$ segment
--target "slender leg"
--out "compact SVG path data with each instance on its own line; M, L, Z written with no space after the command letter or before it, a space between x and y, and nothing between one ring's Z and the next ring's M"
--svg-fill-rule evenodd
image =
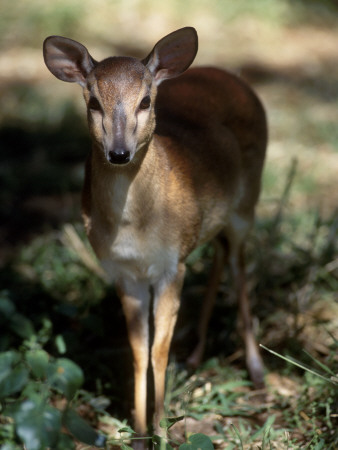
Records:
M185 264L179 264L176 277L169 283L165 281L154 287L154 315L155 329L154 340L152 348L152 363L154 376L155 392L155 412L154 423L156 433L161 434L159 426L160 419L163 417L164 411L165 377L170 346L180 304L180 296L184 278L185 268Z
M253 331L252 320L249 301L247 292L245 272L244 251L244 245L237 246L232 246L229 259L235 282L237 291L239 305L240 319L240 328L244 338L246 353L246 364L251 378L256 388L260 388L264 387L264 366Z
M226 253L225 248L218 239L214 243L215 252L211 271L207 289L204 299L200 316L198 328L198 343L194 350L187 360L187 364L196 369L201 363L205 349L207 332L210 319L214 306L220 281L224 267Z
M127 324L128 334L133 354L134 370L135 394L134 398L135 404L135 431L141 435L145 435L147 430L146 415L147 379L147 372L149 357L149 326L148 321L150 297L148 282L127 282L119 287L119 292ZM134 448L143 448L141 444L134 446Z

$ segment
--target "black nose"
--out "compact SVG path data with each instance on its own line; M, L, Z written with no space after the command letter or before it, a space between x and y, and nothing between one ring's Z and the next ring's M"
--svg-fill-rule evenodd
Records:
M108 159L110 163L115 164L125 164L129 162L130 160L130 152L127 150L123 148L117 148L113 150L115 151L110 151L108 154Z

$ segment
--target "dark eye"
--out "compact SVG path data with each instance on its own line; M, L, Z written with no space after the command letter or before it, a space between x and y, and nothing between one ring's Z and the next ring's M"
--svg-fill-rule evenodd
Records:
M149 108L151 103L151 99L149 95L148 95L144 97L140 103L139 108L142 110L148 109Z
M101 106L99 102L95 97L91 97L88 104L89 109L93 111L101 111Z

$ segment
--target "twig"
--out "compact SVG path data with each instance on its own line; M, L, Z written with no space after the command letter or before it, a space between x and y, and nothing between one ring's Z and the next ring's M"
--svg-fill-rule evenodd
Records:
M108 278L106 274L93 255L88 249L76 231L73 225L69 224L65 224L63 229L63 233L62 240L65 245L73 250L77 254L79 258L85 266L106 282L108 282Z

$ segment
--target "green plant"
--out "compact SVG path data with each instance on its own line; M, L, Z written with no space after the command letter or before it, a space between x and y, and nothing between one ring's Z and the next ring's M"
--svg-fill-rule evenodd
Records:
M307 357L321 369L310 367L301 361L288 355L284 356L262 345L261 347L290 364L305 371L305 375L303 379L303 384L293 415L289 416L288 422L295 421L295 425L301 429L307 437L309 442L306 448L332 448L338 441L338 433L334 423L336 416L336 409L338 397L338 374L333 371L330 367L308 353L304 352ZM332 356L336 354L338 349L338 342L333 338L332 348L329 350ZM300 415L305 419L307 426L305 427L297 420ZM332 445L327 443L332 442Z
M38 450L50 447L57 449L75 449L72 437L91 445L103 446L105 439L103 435L96 432L85 420L81 418L74 407L77 394L84 380L83 373L79 366L68 358L55 358L48 354L42 347L49 340L51 327L49 323L45 322L40 331L35 333L32 322L17 312L13 303L2 292L0 307L1 317L7 319L10 330L24 339L17 350L8 350L0 353L0 402L2 419L0 425L0 443L5 446L15 445L22 442L28 450ZM62 407L57 408L55 404L58 397L62 398ZM61 350L64 344L59 336L58 343ZM62 431L62 426L69 430L67 434Z
M74 448L73 440L70 435L62 432L62 425L75 438L90 445L103 446L106 437L98 433L81 418L72 405L77 392L83 382L83 374L81 369L71 360L64 358L51 358L43 349L36 347L32 349L25 348L20 351L8 351L0 354L0 394L2 414L7 419L0 429L1 443L8 444L8 438L15 436L23 443L28 450L38 450L50 447L57 449ZM65 400L61 410L53 405L56 393L62 395Z

